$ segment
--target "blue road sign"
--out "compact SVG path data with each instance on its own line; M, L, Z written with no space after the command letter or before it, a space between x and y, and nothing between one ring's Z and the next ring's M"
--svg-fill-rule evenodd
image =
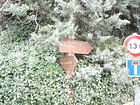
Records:
M128 60L127 63L127 67L129 71L130 76L135 77L140 77L140 60Z

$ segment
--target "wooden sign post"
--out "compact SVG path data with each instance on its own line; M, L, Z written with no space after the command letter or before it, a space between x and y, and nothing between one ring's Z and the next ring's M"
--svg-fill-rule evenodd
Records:
M74 74L74 70L76 67L78 63L78 61L76 57L75 58L74 54L67 54L69 53L65 54L65 57L59 58L59 60L61 67L65 70L65 74L68 75L70 80L71 80ZM72 87L69 83L69 93L68 94L70 100L72 93L73 89L72 91ZM73 105L71 102L70 105Z
M61 67L65 70L65 74L68 75L70 80L71 80L74 74L74 70L76 67L78 63L78 61L74 54L89 54L93 48L91 46L88 42L73 40L75 39L65 38L60 40L61 44L61 47L59 48L59 52L63 53L67 53L65 55L65 57L59 58L59 60ZM69 87L70 94L68 94L69 96L69 98L72 94L72 87L70 84ZM70 105L74 105L72 104L70 103Z

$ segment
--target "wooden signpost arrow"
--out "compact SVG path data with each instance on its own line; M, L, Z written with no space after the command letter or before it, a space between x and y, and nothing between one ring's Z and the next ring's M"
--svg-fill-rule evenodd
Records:
M75 58L74 54L70 55L72 54L65 54L65 57L59 58L59 60L61 67L65 70L65 74L70 76L69 80L70 79L72 79L74 70L78 63L78 61L76 57ZM69 74L68 75L68 73L69 73Z
M91 46L88 42L73 40L75 39L65 38L63 39L60 40L60 41L62 45L61 46L59 50L59 52L67 53L82 54L89 54L93 48Z

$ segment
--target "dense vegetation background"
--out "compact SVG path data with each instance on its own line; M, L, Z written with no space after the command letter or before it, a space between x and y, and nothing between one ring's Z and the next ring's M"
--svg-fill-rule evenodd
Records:
M5 105L63 105L71 103L78 105L121 105L129 101L133 100L134 95L134 91L133 89L134 85L140 81L130 78L125 66L125 62L127 59L131 59L131 55L127 54L122 46L122 43L126 36L130 35L135 32L139 34L140 28L140 5L138 0L1 0L0 3L0 71L0 104ZM74 38L77 40L87 41L92 45L93 49L89 55L76 55L79 62L75 71L75 75L71 81L65 76L65 71L59 66L58 58L64 56L64 55L58 52L59 46L59 39L67 37ZM68 99L68 91L69 83L71 83L73 87L72 99Z

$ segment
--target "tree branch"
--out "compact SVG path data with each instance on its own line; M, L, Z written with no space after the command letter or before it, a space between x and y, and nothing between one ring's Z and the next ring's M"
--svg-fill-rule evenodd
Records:
M9 0L7 0L5 4L4 3L3 7L0 8L0 12L4 9L7 4L8 4Z

